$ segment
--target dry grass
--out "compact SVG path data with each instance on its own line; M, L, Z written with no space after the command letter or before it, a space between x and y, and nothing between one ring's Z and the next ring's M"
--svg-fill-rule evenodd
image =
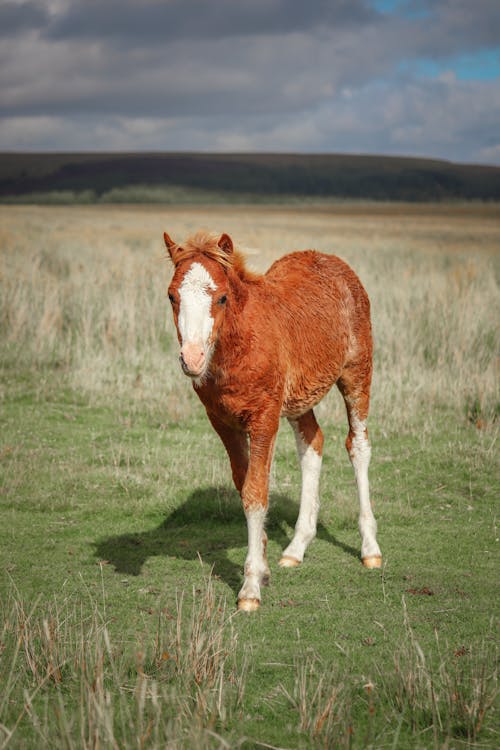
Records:
M490 747L479 743L483 725L490 719L498 697L498 664L495 653L486 641L495 639L493 633L485 634L485 640L474 650L463 648L450 653L448 643L442 655L437 635L437 656L425 654L409 623L403 599L403 616L405 620L406 637L403 643L394 646L394 664L380 664L372 676L367 676L363 685L354 685L348 673L329 669L315 652L299 657L294 665L295 677L291 692L281 683L271 698L272 703L283 699L295 711L299 730L308 735L312 747L322 748L381 747L402 748L408 740L408 728L414 739L411 746L437 750L450 747ZM365 714L362 737L358 732L359 716L354 717L354 705ZM386 729L381 732L380 713L386 714ZM404 725L406 738L400 745L400 734Z
M1 207L0 327L4 362L61 369L69 386L85 391L94 399L128 398L141 408L160 408L168 419L190 414L194 401L179 371L173 330L164 293L170 272L161 241L163 228L179 240L201 227L231 233L239 245L246 249L251 265L261 271L285 251L310 247L339 254L352 264L371 296L376 349L372 412L385 422L395 417L399 425L441 407L462 411L483 426L494 418L498 405L499 298L498 267L500 240L499 212L496 206L430 207L346 204L322 209L239 208L77 207ZM341 419L343 411L340 399L331 396L320 408L322 419Z
M0 747L203 748L245 747L244 732L262 740L248 740L251 747L292 746L292 736L304 747L487 747L495 744L496 663L487 624L492 612L493 552L497 536L493 456L498 405L499 214L496 206L441 207L336 205L330 209L86 207L0 207L0 352L9 416L3 445L5 517L9 532L3 555L20 585L32 592L38 572L31 559L41 560L39 602L11 588L0 606ZM340 254L357 270L371 296L376 346L372 415L379 431L377 470L372 487L380 505L389 563L387 581L382 578L383 608L377 600L377 578L356 578L345 553L338 558L349 572L331 585L331 553L320 538L314 549L316 572L296 579L285 612L277 596L253 621L233 620L217 591L230 591L235 559L240 570L244 553L232 514L222 514L214 488L229 481L227 460L210 449L214 436L189 417L202 411L177 364L177 346L165 293L170 271L161 242L163 229L180 239L202 227L231 234L258 270L288 250L311 247ZM136 563L130 540L143 542L148 582L158 594L149 619L136 626L142 600L130 593L132 608L114 618L124 594L121 579L102 565L103 595L97 604L83 580L96 570L92 542L109 534L98 560L111 560L120 544ZM193 548L211 553L222 579L191 591L191 547L173 552L177 567L166 562L165 536L184 523ZM324 494L335 494L335 505L325 503L321 523L350 545L344 526L355 530L351 473L346 487L338 470ZM444 601L434 615L413 601L415 631L399 608L408 569L420 585L439 586ZM391 635L370 661L364 654L372 622L356 628L367 610ZM293 493L293 437L285 432L277 485ZM318 409L321 423L344 419L342 400L333 392ZM192 496L193 453L185 449L195 435L202 445L196 477L213 487ZM447 592L462 570L470 571L469 592L458 602ZM199 543L220 524L227 555ZM150 430L151 420L139 420L138 412L154 413L156 426L182 420L183 430ZM164 576L186 593L163 602ZM323 654L324 638L349 633L338 656L331 643ZM78 597L67 596L63 583L74 575ZM67 387L74 389L67 401L45 397ZM442 643L427 633L436 622L442 626ZM299 625L310 651L300 656ZM333 617L322 583L330 581ZM280 526L270 536L276 557ZM26 409L16 398L30 392ZM62 523L69 536L53 536ZM59 430L47 432L53 415ZM276 646L283 664L274 667ZM165 528L166 511L176 522ZM289 623L296 617L297 642ZM87 410L87 401L106 408ZM35 382L41 398L31 398ZM83 392L86 408L76 408ZM457 568L456 541L462 555ZM274 664L266 672L263 657ZM124 418L132 427L121 431Z
M236 731L242 714L247 677L246 662L236 664L237 638L232 620L237 614L229 615L223 598L216 596L211 578L207 576L201 589L195 590L187 603L180 593L175 610L160 608L157 630L146 628L132 643L112 635L106 612L106 597L89 607L66 598L62 603L28 605L13 587L1 608L0 663L3 690L0 699L0 748L33 746L34 737L38 746L111 750L137 748L181 750L196 747L208 749L247 747L246 738ZM311 650L295 657L289 686L279 682L265 699L273 714L291 716L296 726L298 747L329 748L409 747L426 749L493 747L494 726L491 719L498 694L498 669L491 643L494 637L492 628L477 649L441 650L438 639L436 654L425 654L410 624L403 599L406 638L394 646L393 663L374 665L375 672L358 681L355 665L344 659L335 667ZM248 739L251 747L275 746Z
M134 645L112 637L106 617L105 602L92 602L90 609L69 600L42 607L37 601L29 607L13 588L8 601L3 603L0 657L0 671L3 681L0 702L0 748L23 745L22 734L27 731L40 747L95 748L215 748L228 746L217 734L218 728L226 725L242 701L246 671L236 670L235 653L237 640L224 601L215 594L211 579L207 577L203 590L193 592L189 619L183 615L184 596L180 595L176 611L162 610L154 640L147 630Z

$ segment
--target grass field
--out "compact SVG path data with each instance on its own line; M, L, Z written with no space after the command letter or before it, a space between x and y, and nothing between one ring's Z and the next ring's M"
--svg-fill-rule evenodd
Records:
M366 203L312 207L0 207L0 402L0 748L361 748L494 748L500 744L497 685L499 498L498 417L500 210L497 205L417 206ZM277 561L292 532L298 510L299 474L291 431L283 424L272 469L268 551L272 577L258 614L234 612L246 550L246 526L224 452L179 367L176 341L165 294L171 269L163 256L162 231L178 240L199 228L229 232L258 270L286 251L310 247L339 254L359 273L371 297L376 351L370 431L372 443L371 486L384 560L382 571L365 571L360 564L355 483L345 449L345 416L340 396L333 391L316 411L326 435L319 533L300 570L278 569Z

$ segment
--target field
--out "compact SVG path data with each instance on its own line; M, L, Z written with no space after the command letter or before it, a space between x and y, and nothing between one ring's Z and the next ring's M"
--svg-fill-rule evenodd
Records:
M322 207L0 206L0 566L0 748L282 748L496 748L500 743L497 693L499 428L500 210L497 204L432 205L340 203ZM163 255L162 230L179 240L199 228L230 233L258 271L286 251L311 247L340 255L357 270L371 298L376 351L370 429L373 453L370 477L384 563L380 571L365 571L360 564L354 479L345 449L345 413L339 393L332 392L316 411L325 436L319 533L300 569L279 569L277 563L297 519L300 478L291 430L283 423L272 468L268 555L273 577L258 614L237 613L234 607L246 551L246 526L224 452L179 367L177 345L165 294L171 268Z

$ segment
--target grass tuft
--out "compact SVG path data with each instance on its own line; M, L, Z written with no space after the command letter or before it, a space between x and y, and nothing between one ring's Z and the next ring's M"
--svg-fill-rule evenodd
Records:
M437 637L435 654L426 654L416 638L403 600L406 637L403 643L394 646L393 664L372 664L372 678L351 673L356 668L351 664L343 671L328 664L316 653L308 653L296 659L291 689L280 683L270 702L275 703L282 697L297 717L297 730L307 738L307 746L318 748L334 748L423 747L427 748L466 747L493 747L495 735L495 708L498 698L498 662L495 650L488 641L493 640L493 634L488 635L476 648L447 649L443 654Z
M242 702L246 672L236 669L234 658L237 641L224 599L216 595L209 575L200 589L194 590L188 606L183 593L178 595L176 611L161 608L154 640L149 631L138 634L136 645L112 635L103 604L93 603L90 613L84 603L69 599L45 607L37 600L29 607L12 587L8 600L2 603L0 672L5 678L0 706L0 747L22 746L23 737L31 736L46 747L128 748L145 747L218 747L218 731L224 730Z

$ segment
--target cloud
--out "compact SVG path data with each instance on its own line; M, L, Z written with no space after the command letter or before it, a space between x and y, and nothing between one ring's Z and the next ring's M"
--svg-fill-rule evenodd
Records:
M352 26L377 18L379 14L362 0L310 0L300 3L283 0L254 0L244 3L227 0L173 0L164 3L159 0L106 0L106 2L73 2L64 13L45 28L45 34L52 38L78 38L103 39L119 38L123 40L162 41L187 39L214 40L239 36L269 35L297 32L305 32L318 28Z
M442 0L413 0L412 6L424 12L421 18L415 24L418 36L415 41L415 52L420 55L425 55L437 58L467 52L471 52L486 48L498 48L499 40L499 10L497 0Z
M230 0L111 0L16 2L9 0L0 5L0 27L4 35L0 49L0 148L49 148L277 150L318 151L322 150L377 151L441 156L466 161L498 157L496 136L500 96L499 77L492 74L498 24L497 0L401 0L397 2L358 0L311 0L302 4L285 0L256 0L245 4ZM474 59L488 59L488 80L458 80L456 60Z
M7 37L27 31L46 27L50 18L47 9L43 3L29 2L22 2L22 3L5 0L0 5L0 37Z
M500 120L500 104L493 105L495 90L491 81L478 86L470 83L450 80L436 82L431 86L418 80L402 89L396 89L385 83L374 83L356 90L343 90L333 99L311 111L286 114L261 113L250 117L238 114L230 119L218 113L196 117L105 116L67 117L6 118L0 126L0 149L10 145L20 149L28 148L35 140L45 149L73 150L75 140L83 150L128 150L132 142L137 149L224 151L280 151L353 152L442 157L458 161L500 163L500 141L496 125Z

